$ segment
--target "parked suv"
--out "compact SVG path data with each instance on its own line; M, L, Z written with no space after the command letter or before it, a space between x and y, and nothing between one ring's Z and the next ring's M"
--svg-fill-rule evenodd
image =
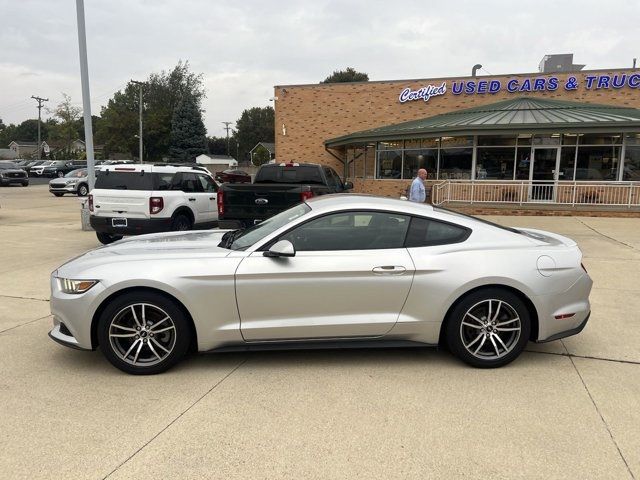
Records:
M11 162L0 162L0 185L7 186L13 183L18 183L24 186L28 186L29 182L28 176L25 170L19 167Z
M67 193L77 194L79 196L86 196L88 193L88 176L86 168L79 168L81 169L72 170L63 177L54 179L49 182L49 191L54 195L59 197ZM99 169L95 171L98 173Z
M40 175L44 177L56 177L61 178L71 171L80 168L86 168L86 161L77 161L77 162L66 160L68 161L62 160L64 161L55 161L48 165L43 167L42 171Z
M120 239L125 235L132 235L170 231L211 228L217 226L217 185L209 173L195 168L179 166L133 165L101 166L95 185L89 196L90 222L100 242L107 244Z

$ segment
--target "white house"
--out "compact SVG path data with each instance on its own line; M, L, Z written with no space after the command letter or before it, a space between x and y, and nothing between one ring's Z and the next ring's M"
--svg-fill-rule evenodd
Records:
M200 164L211 171L217 171L239 166L237 160L230 156L224 155L202 154L196 157L196 163Z

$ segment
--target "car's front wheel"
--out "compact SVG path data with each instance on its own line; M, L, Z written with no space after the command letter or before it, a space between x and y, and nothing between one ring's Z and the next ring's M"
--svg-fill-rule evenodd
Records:
M56 174L57 177L60 178L64 177L65 173L62 171L57 171Z
M102 232L96 232L96 235L98 239L102 244L106 245L114 242L119 240L123 238L123 236L119 235L114 235Z
M458 303L451 313L446 326L446 338L449 348L455 355L468 364L480 368L493 368L505 365L517 358L524 349L529 338L531 326L529 311L523 301L516 295L509 291L497 288L490 288L473 292Z
M82 197L87 196L88 192L88 186L84 184L80 184L77 190L77 195Z
M173 366L184 357L189 348L191 337L188 321L181 309L172 301L159 293L134 291L123 295L110 302L100 317L98 325L98 340L103 353L110 363L126 373L142 375L162 373Z
M57 197L62 197L64 194L65 193L57 192L53 192L53 195Z

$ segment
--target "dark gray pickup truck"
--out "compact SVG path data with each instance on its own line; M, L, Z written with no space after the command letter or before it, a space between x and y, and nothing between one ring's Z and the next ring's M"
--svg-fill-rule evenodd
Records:
M219 188L217 199L219 227L227 229L244 228L253 225L311 197L321 195L333 193L341 193L354 187L350 182L344 182L332 168L318 164L292 163L275 163L263 165L258 171L253 183L225 183Z

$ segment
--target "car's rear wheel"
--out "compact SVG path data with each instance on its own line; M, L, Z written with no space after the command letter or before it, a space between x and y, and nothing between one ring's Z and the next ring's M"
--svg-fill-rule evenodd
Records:
M123 236L119 235L114 235L102 232L96 232L96 235L98 239L101 243L106 245L114 242L119 240L123 238Z
M100 347L108 361L121 370L127 373L140 375L161 373L169 369L182 359L189 349L191 335L188 321L182 311L174 302L160 294L152 292L131 292L115 299L109 304L100 317L97 330Z
M78 187L77 191L77 195L82 197L87 196L88 192L88 186L84 184L80 184Z
M178 214L174 216L171 225L171 231L186 231L192 229L192 224L190 219L186 215L182 214Z
M531 325L529 312L523 301L516 295L506 290L495 288L478 290L465 297L452 311L446 326L446 337L449 348L459 358L470 365L481 368L494 368L508 364L520 355L524 349L529 338Z

